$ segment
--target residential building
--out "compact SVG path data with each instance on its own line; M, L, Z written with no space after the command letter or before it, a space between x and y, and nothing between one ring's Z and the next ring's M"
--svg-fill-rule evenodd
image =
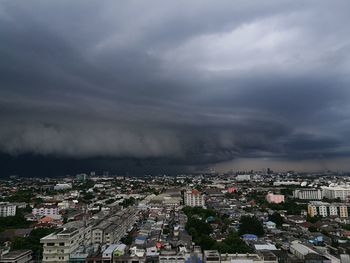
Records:
M206 263L219 263L220 261L220 255L218 251L216 250L206 250L204 251L203 262Z
M331 262L330 260L314 250L307 246L303 244L299 243L295 243L290 246L290 252L300 260L303 260L303 262L310 263L318 263Z
M341 254L340 257L340 262L343 263L350 263L350 255L346 254Z
M236 180L240 182L245 181L250 181L251 179L251 175L249 174L239 174L238 176L237 174Z
M268 203L274 203L278 204L284 202L285 198L284 195L269 193L266 195L266 199Z
M72 184L68 183L59 183L54 186L54 190L63 190L72 189Z
M30 250L14 250L5 254L0 257L0 263L28 263L32 261L32 251Z
M89 245L91 242L91 226L86 225L84 221L80 221L78 222L71 222L64 225L64 228L57 232L51 234L41 239L40 241L43 245L43 263L54 262L69 262L70 254L74 252L82 245Z
M15 205L17 209L23 209L27 207L27 203L23 202L13 202L15 203L10 203L14 205Z
M92 232L92 242L95 244L110 244L114 242L116 238L115 235L118 229L118 225L116 224L111 224L110 222L106 221L105 221L101 224L100 224L93 229Z
M220 263L249 263L247 262L254 263L278 263L278 259L275 255L268 251L263 251L265 252L261 252L252 254L247 253L245 254L237 254L239 253L231 254L221 254L221 259Z
M350 204L348 203L330 203L318 201L311 201L308 206L308 214L312 217L319 215L323 217L331 216L335 216L343 218L348 218L350 213Z
M104 251L103 250L102 257L104 261L108 261L110 262L114 254L114 250L116 250L118 246L118 244L113 244L109 245Z
M189 190L185 192L185 205L194 207L197 206L205 206L205 203L204 196L202 193L195 189L191 190Z
M334 186L324 187L322 188L323 192L323 197L325 197L329 199L335 199L339 198L341 200L348 200L346 199L350 198L350 185L338 185Z
M137 214L139 210L132 207L127 208L127 209L119 211L115 214L106 220L101 221L100 223L93 227L92 232L92 244L105 244L109 245L113 243L118 242L132 225L137 221Z
M240 263L244 262L259 263L278 263L278 260L276 256L272 253L268 251L258 252L260 253L248 254L250 253L242 254L237 254L239 253L231 254L221 254L216 250L205 250L204 253L203 263Z
M184 263L186 262L186 258L184 254L176 254L176 252L175 252L171 254L168 253L164 255L164 253L159 256L159 263Z
M298 199L307 200L321 200L322 198L322 190L320 189L297 189L293 191L293 197Z
M267 221L265 224L268 230L269 229L275 229L276 227L276 223L275 223L271 221Z
M77 174L76 176L76 180L79 181L86 181L88 179L88 175L84 173L80 173L82 174Z
M16 214L16 206L15 204L7 203L0 203L0 217L2 217L15 216Z
M119 244L115 250L113 252L113 256L116 257L121 256L125 254L126 246L125 244Z
M58 215L59 213L59 209L56 205L46 204L40 204L33 208L32 210L32 214L35 215L40 215L44 216L49 215Z
M237 191L237 188L235 187L228 187L227 190L228 193L232 193Z

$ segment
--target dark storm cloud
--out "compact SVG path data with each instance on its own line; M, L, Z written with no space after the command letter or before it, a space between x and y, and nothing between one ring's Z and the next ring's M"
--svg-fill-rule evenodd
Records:
M307 1L266 1L262 3L242 1L16 1L0 2L0 150L5 153L16 154L32 153L46 155L77 157L171 157L190 163L216 162L244 156L256 157L277 156L286 158L343 155L349 152L349 64L350 31L347 11L350 7L348 1Z

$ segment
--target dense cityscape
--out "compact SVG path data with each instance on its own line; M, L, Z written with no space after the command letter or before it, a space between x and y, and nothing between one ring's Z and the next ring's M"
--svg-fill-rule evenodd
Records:
M16 263L39 262L133 263L156 262L164 263L209 262L348 262L350 250L350 175L330 172L324 173L275 173L268 169L263 172L246 172L223 174L214 173L171 176L136 176L98 175L94 172L59 178L22 178L15 176L0 181L0 229L1 253L0 262Z

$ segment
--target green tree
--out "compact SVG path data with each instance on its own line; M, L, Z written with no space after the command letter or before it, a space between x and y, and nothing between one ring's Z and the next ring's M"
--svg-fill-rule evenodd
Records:
M286 200L288 201L278 204L276 204L272 203L268 204L268 207L273 210L286 210L288 215L300 215L302 211L302 210L306 210L306 208L307 208L305 204L299 204L297 203L293 200Z
M318 215L313 217L312 217L308 215L307 214L306 221L311 223L315 223L321 220L322 218L323 217Z
M125 208L129 206L134 205L136 203L136 199L132 197L131 197L127 199L124 199L122 203L120 204Z
M222 242L218 242L211 237L213 230L210 224L206 222L207 217L212 217L219 222L221 222L223 226L230 223L230 219L225 216L219 216L214 210L210 209L204 209L200 207L184 207L183 210L188 218L185 228L188 233L192 236L193 241L198 245L204 250L213 249L217 249L221 253L247 253L252 251L243 241L236 232L231 231L228 235Z
M213 231L212 227L207 223L199 219L195 218L189 218L187 222L185 227L187 232L189 232L192 236L207 235L211 234Z
M219 247L219 249L220 253L248 253L252 252L252 249L248 246L246 244L239 236L237 233L238 232L231 231L224 241L221 243L223 243L227 246L223 246L222 249L224 249L228 248L228 250L226 251L221 251Z
M28 190L20 190L18 191L12 195L5 198L5 201L12 202L23 202L30 203L33 196L33 195L32 191Z
M279 227L281 227L284 222L284 218L277 212L275 212L271 215L269 215L269 220L273 222Z
M115 202L115 199L112 198L105 201L107 202L104 203L108 204L111 204Z
M199 216L201 218L205 219L211 216L216 218L217 214L213 209L205 209L201 207L191 207L187 206L183 208L183 212L189 217L191 217L195 215Z
M264 234L263 224L262 224L260 220L259 220L255 217L246 216L242 216L240 220L239 233L240 236L244 234L254 234L258 236L263 236Z
M12 216L0 218L0 232L6 229L15 228L26 228L31 224L24 218L23 211L20 209L18 209L15 216Z
M213 231L211 225L205 221L208 216L216 216L216 213L209 209L204 209L200 207L186 207L182 209L188 218L185 228L188 233L192 236L193 241L203 249L212 249L217 243L210 235Z
M203 250L209 250L213 248L215 246L216 242L214 239L207 235L200 235L196 241L195 242L199 245L200 245Z
M215 243L214 249L219 251L221 253L232 253L230 252L231 250L231 249L229 245L227 243L223 242L216 242L216 245Z
M55 229L51 228L38 228L32 230L28 237L15 237L12 243L11 249L28 249L32 250L35 255L41 255L42 253L42 245L40 244L40 240L41 238L46 236L55 231Z
M86 200L90 200L94 198L95 197L93 193L89 192L88 192L86 193L85 193L83 198Z
M318 228L314 226L311 226L307 229L311 232L317 232L318 230Z
M123 243L127 245L131 245L132 241L132 238L131 234L126 235L128 236L122 238L121 241Z
M345 224L341 225L342 228L346 230L350 230L350 224Z

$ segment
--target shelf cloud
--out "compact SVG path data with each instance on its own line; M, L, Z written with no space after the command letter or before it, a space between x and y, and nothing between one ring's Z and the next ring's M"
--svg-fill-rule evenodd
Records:
M72 158L114 157L119 158L173 158L187 164L215 163L240 158L258 158L269 157L289 159L342 158L350 155L350 105L349 81L350 58L350 19L348 12L350 5L349 1L265 1L261 3L246 1L121 1L29 1L4 0L0 4L0 152L16 156L26 154Z

